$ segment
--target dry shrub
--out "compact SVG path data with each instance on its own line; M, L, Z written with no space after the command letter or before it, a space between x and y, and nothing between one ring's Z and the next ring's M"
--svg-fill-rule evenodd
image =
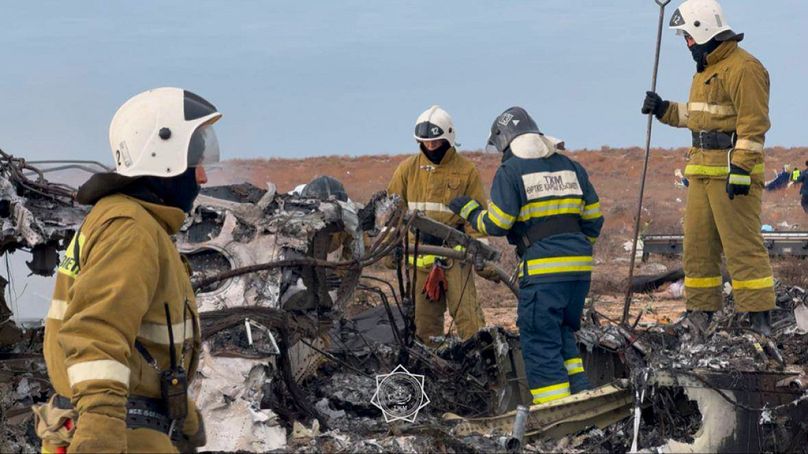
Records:
M775 277L777 278L785 284L791 286L799 286L804 288L808 288L808 273L806 273L805 268L807 263L805 260L797 258L778 259L772 263Z

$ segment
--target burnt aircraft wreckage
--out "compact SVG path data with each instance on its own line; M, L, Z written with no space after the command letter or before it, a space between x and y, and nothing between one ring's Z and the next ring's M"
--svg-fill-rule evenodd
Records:
M589 306L579 336L589 377L598 388L550 403L517 409L530 401L517 334L496 326L483 329L466 342L444 337L437 349L426 348L414 338L412 295L418 289L407 266L407 257L427 250L480 265L498 260L500 252L414 212L407 212L398 199L378 193L364 206L348 201L309 199L247 184L205 188L175 241L191 262L205 345L191 392L205 418L208 440L205 451L387 452L598 451L696 452L803 451L808 450L808 381L802 369L808 360L808 295L803 289L778 285L778 309L774 314L772 339L761 338L746 328L749 322L733 313L730 294L727 309L708 324L683 319L672 324L641 327L620 325ZM0 212L3 252L31 251L30 271L45 275L52 274L59 256L88 209L74 203L72 188L47 182L43 173L24 161L0 154ZM0 308L0 452L28 452L40 449L32 428L31 404L45 400L51 392L41 354L41 326L18 326L4 301ZM401 381L390 393L396 404L406 407L416 400L420 410L414 421L386 422L378 405L379 376L387 376L399 366L424 379L418 388ZM393 280L373 273L372 265L402 246ZM445 239L448 246L464 245L464 252L419 245L421 231Z

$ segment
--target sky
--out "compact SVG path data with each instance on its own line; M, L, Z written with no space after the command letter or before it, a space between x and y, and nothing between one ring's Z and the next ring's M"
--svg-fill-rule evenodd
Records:
M180 1L39 0L26 2L4 2L0 19L0 149L28 159L91 159L112 163L106 132L116 108L137 92L160 86L177 86L196 92L214 103L225 116L216 126L223 158L284 158L414 152L413 125L420 112L437 103L452 113L463 150L482 148L494 117L513 104L527 108L544 132L564 139L571 149L643 145L646 119L638 112L646 89L650 87L658 7L652 0L481 1L459 0L366 1L342 0L276 1L272 0ZM808 71L808 26L808 2L797 0L724 0L728 22L748 37L742 44L769 68L772 84L770 145L795 146L808 143L801 135L808 113L804 94ZM685 101L695 65L681 38L665 27L658 92L667 99ZM15 280L13 304L22 318L44 316L52 284L44 278L24 279L26 255L16 254L10 258ZM655 125L653 144L664 148L688 145L688 132ZM678 2L667 7L666 25Z
M415 118L432 104L440 104L453 115L462 149L482 148L494 116L514 104L526 107L546 133L565 139L570 149L643 145L646 121L638 112L645 91L650 85L658 7L652 0L484 1L317 0L303 1L129 1L88 0L80 2L46 1L7 3L0 17L0 149L32 159L96 159L111 163L106 129L117 107L136 92L159 86L180 86L211 100L225 115L216 127L224 158L297 157L411 152L415 149L412 134ZM725 0L723 4L730 24L748 37L742 44L768 66L772 81L772 128L766 144L788 146L807 144L800 133L807 113L803 93L808 74L808 61L803 55L808 43L808 2L797 0ZM682 40L666 28L677 1L667 7L658 92L667 99L685 100L694 66ZM653 145L667 147L687 145L688 132L655 126Z

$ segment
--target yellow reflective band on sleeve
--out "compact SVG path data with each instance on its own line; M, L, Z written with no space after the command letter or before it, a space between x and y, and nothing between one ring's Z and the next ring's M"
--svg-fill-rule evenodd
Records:
M600 208L600 203L596 201L596 203L584 206L583 212L582 212L581 216L583 220L591 220L596 219L602 217L602 214Z
M682 127L686 127L688 122L689 116L688 106L687 103L677 103L678 107L678 125L676 126Z
M509 230L512 226L515 221L516 217L510 215L506 213L495 204L493 202L489 202L489 219L496 225L502 229Z
M583 211L584 205L583 199L579 198L567 198L545 201L528 203L521 208L518 218L519 221L526 221L531 219L564 214L576 214L580 215Z
M691 164L686 166L685 171L685 176L727 176L729 173L727 166L717 166L695 165ZM759 164L754 166L750 174L754 175L764 173L764 164Z
M732 115L736 113L736 111L733 105L725 105L711 104L700 102L692 102L688 104L688 112L699 112L708 113L712 115Z
M583 361L579 356L578 358L574 358L564 361L565 366L567 370L568 375L572 375L584 372Z
M751 185L751 176L746 175L729 174L729 183L735 185L743 185L747 186Z
M532 389L531 392L534 404L539 404L548 402L570 396L570 386L568 382Z
M414 260L414 258L411 254L408 258L408 262L410 266L414 265L419 268L431 268L434 264L436 260L440 259L444 259L446 257L435 255L423 255L419 254L418 258ZM458 245L451 248L457 251L463 251L466 249L462 245ZM167 335L167 331L164 325L159 325L162 326L162 332L166 333L166 337ZM175 331L175 343L178 335L176 330ZM168 345L167 336L164 345ZM176 326L179 324L175 324L175 328ZM187 336L187 330L186 333Z
M161 345L170 345L169 341L168 328L166 324L142 323L138 335L139 338ZM173 325L172 329L174 344L182 344L185 340L189 340L193 339L193 320L187 320L184 322L180 322Z
M734 290L757 290L761 289L770 288L774 286L774 280L772 276L763 278L750 280L732 280L732 286Z
M800 170L799 169L795 169L792 173L791 176L791 180L793 181L797 181L799 178L801 174Z
M59 272L74 279L78 276L79 268L79 257L74 257L74 251L78 251L79 255L84 246L86 239L84 235L79 233L79 234L73 236L65 252L65 255L58 268L58 272ZM76 241L78 241L78 248L76 248Z
M468 219L468 218L472 211L476 210L476 209L480 208L480 206L478 202L474 200L470 200L461 210L460 215L463 219Z
M707 288L722 287L722 276L708 277L702 277L698 278L685 276L684 283L685 287L696 288Z
M738 150L738 149L747 150L755 152L760 152L764 151L764 144L750 140L746 139L738 139L735 145L735 149Z
M529 260L527 263L528 275L533 276L572 272L590 272L593 268L593 260L591 256L571 256L567 257L556 257L550 258Z
M67 307L67 301L61 300L53 299L49 308L46 318L56 320L63 320Z
M488 212L487 210L483 210L480 214L479 212L477 219L476 224L476 230L481 233L488 235L488 233L485 226L484 219L484 218L488 216Z
M126 365L113 360L96 360L77 363L67 368L68 379L71 387L81 382L91 380L106 380L115 381L123 384L127 387L129 386L130 370Z

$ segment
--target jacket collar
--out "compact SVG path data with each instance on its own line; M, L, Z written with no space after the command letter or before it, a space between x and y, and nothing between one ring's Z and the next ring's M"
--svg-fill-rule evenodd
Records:
M514 156L524 159L538 159L550 157L557 152L556 146L548 139L542 135L534 133L528 133L516 137L510 144L510 149Z
M730 41L725 41L720 45L712 52L707 56L707 65L710 66L715 64L725 59L735 51L738 47L738 42L734 40Z
M120 195L139 204L164 228L169 235L173 235L177 233L185 220L186 214L181 210L177 208L148 202L122 194Z
M457 155L456 147L452 146L446 152L443 158L439 164L433 163L430 159L425 156L423 152L419 152L419 157L417 158L421 160L426 163L423 165L428 165L436 167L449 164L450 162L454 160Z

